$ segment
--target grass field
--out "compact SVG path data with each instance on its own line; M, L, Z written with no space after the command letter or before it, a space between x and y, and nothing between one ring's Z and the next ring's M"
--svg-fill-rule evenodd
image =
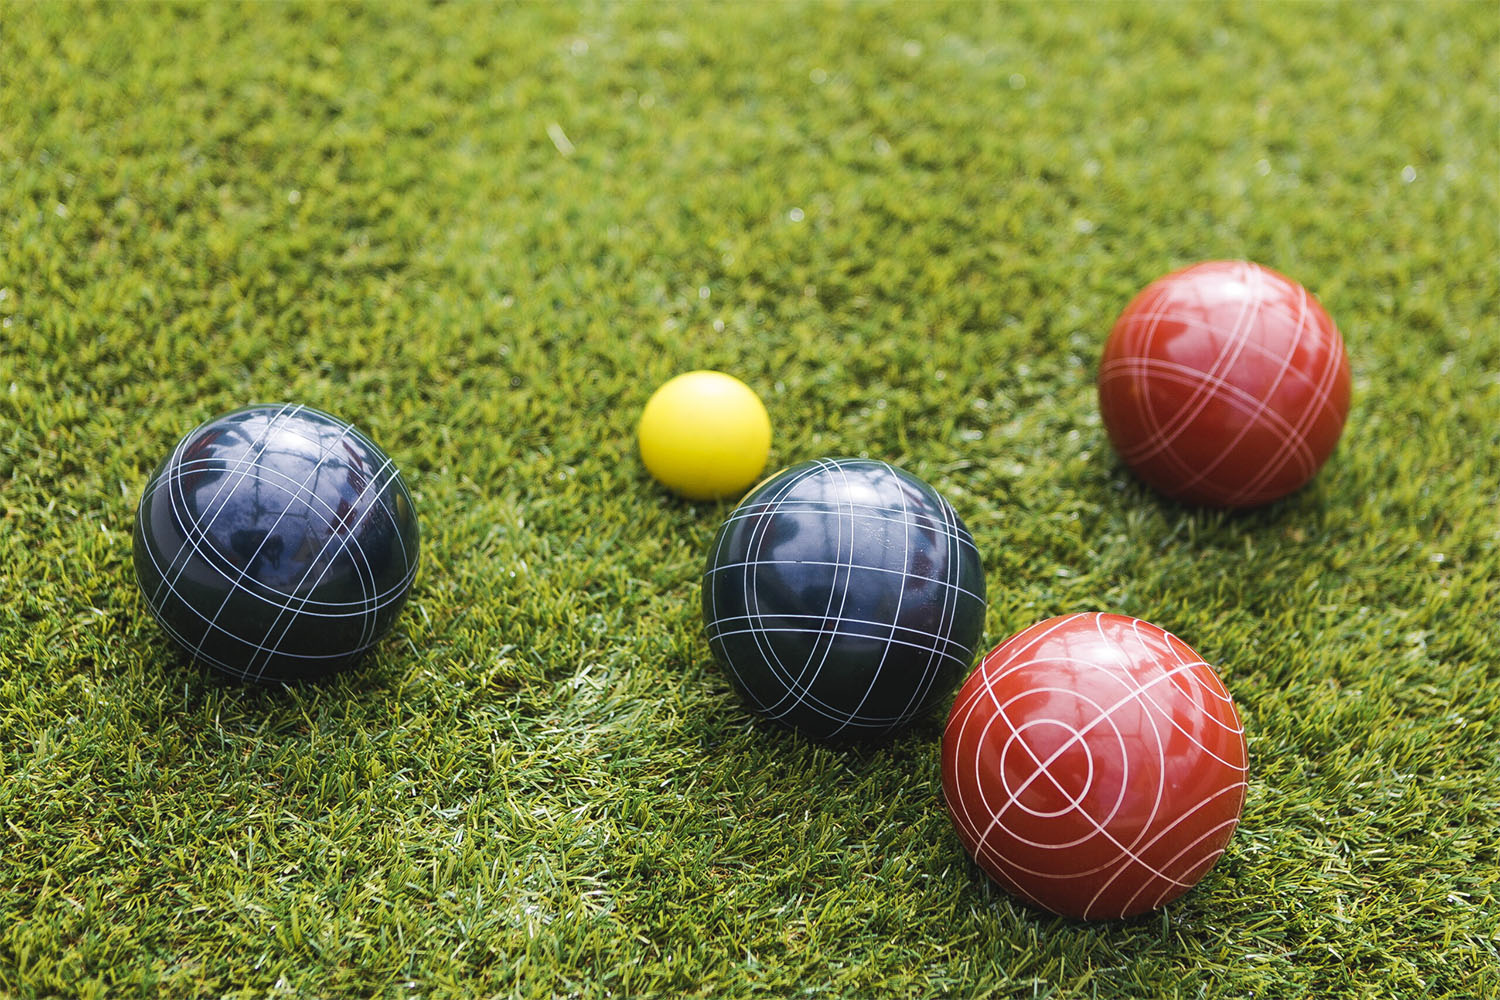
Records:
M0 996L495 996L1492 997L1500 995L1500 24L1494 4L657 5L78 6L4 2L0 17ZM761 392L775 424L774 464L839 453L887 458L934 483L975 530L990 579L985 648L1038 618L1076 610L1126 611L1173 630L1219 667L1248 725L1252 767L1243 825L1203 885L1162 912L1118 924L1079 925L1013 904L967 860L940 803L938 716L884 747L826 749L748 717L699 636L697 574L726 504L687 505L656 488L635 458L634 418L656 383L699 366L732 371ZM150 469L194 423L249 401L303 401L356 421L406 470L424 525L422 574L396 631L358 670L327 684L265 691L222 683L181 659L149 617L130 572L130 521ZM1348 340L1356 397L1339 451L1308 490L1241 516L1178 507L1137 486L1111 454L1097 416L1093 378L1104 335L1133 292L1168 269L1215 257L1249 257L1296 277L1319 295Z

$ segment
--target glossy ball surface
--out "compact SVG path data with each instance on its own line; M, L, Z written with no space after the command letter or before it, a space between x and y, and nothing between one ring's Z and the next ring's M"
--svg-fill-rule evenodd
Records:
M836 458L796 464L763 482L728 516L712 544L702 585L703 620L710 647L751 710L821 740L885 736L919 716L956 685L972 663L983 625L985 594L983 567L972 537L950 504L926 483L881 461Z
M766 409L755 392L735 377L719 372L697 371L680 375L663 384L649 399L639 420L638 439L642 460L651 475L666 487L690 500L708 500L738 496L753 484L765 468L771 444L771 425Z
M945 799L961 841L982 869L1009 892L1055 913L1090 920L1130 916L1161 906L1191 888L1217 862L1238 822L1246 792L1247 746L1233 701L1214 672L1185 643L1158 627L1123 615L1088 613L1043 620L993 648L960 689L943 735L942 776Z
M1346 419L1350 398L1350 372L1342 337L1321 305L1297 282L1251 262L1215 262L1198 264L1152 282L1125 308L1109 335L1100 365L1098 391L1102 417L1112 446L1137 476L1160 493L1186 503L1231 508L1256 506L1284 497L1307 483L1333 452Z
M396 466L372 441L346 422L307 407L286 404L251 406L217 417L186 435L152 474L138 508L133 537L133 560L138 582L150 609L169 635L193 657L237 678L259 681L293 681L321 676L348 666L389 630L408 595L419 564L419 528L411 498Z

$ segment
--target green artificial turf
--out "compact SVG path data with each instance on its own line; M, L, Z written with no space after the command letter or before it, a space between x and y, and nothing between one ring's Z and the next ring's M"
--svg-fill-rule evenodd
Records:
M109 5L3 3L0 22L0 996L493 996L1496 997L1500 984L1500 22L1494 4L1194 5ZM775 424L773 464L844 453L888 458L948 495L977 536L990 580L985 647L1041 617L1085 608L1133 613L1173 630L1219 667L1247 723L1252 764L1244 822L1201 887L1158 914L1084 926L1014 904L967 860L940 802L938 715L885 747L829 749L748 717L698 633L698 572L726 504L690 505L662 493L636 460L633 421L657 383L699 366L732 371L762 394ZM328 684L262 691L220 682L176 655L135 589L130 562L131 517L151 468L196 422L249 401L303 401L356 421L405 469L424 525L422 573L397 629L359 669ZM1168 269L1219 256L1252 258L1298 278L1318 294L1347 337L1356 396L1340 449L1310 488L1273 507L1237 516L1177 507L1134 483L1107 447L1092 386L1104 335L1132 293Z

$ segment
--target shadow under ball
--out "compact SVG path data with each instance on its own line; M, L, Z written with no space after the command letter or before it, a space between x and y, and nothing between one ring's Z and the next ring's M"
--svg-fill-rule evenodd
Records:
M751 710L819 740L883 737L921 715L956 686L971 666L983 624L986 597L983 569L973 538L950 504L928 484L885 463L862 459L826 459L793 465L756 487L722 524L711 547L702 584L702 608L705 633L713 653Z
M375 443L348 423L303 405L253 405L213 419L186 435L152 474L138 508L133 533L133 561L138 582L153 616L190 656L236 678L267 682L311 679L347 668L389 631L408 596L419 562L419 527L412 500L396 466Z
M1141 480L1162 494L1185 503L1228 508L1252 507L1278 500L1305 485L1332 454L1342 431L1350 404L1350 372L1343 339L1326 311L1303 286L1273 270L1245 261L1214 261L1195 265L1152 282L1122 311L1107 340L1099 372L1098 393L1102 419L1114 450Z

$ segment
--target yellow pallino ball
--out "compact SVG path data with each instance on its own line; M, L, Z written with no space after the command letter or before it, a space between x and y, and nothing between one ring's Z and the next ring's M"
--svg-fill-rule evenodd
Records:
M682 496L696 501L740 496L762 473L770 453L771 427L768 414L757 394L740 380L716 371L693 371L676 377L663 384L649 399L639 420L638 437L641 456L648 471L663 485Z

